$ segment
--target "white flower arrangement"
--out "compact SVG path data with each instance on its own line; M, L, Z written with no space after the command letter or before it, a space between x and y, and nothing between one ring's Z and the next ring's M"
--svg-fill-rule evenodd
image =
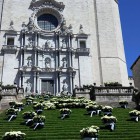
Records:
M45 122L46 117L42 115L37 115L33 117L33 122L36 123L40 123Z
M101 105L94 105L90 104L84 108L88 109L86 110L89 111L96 110L100 109L101 111L102 107Z
M10 101L12 102L9 102L10 107L15 107L13 106L17 103L14 101Z
M70 114L72 111L70 109L66 108L63 108L59 110L60 112L60 114Z
M108 116L106 115L104 116L100 119L104 122L102 123L112 123L112 122L116 123L117 122L117 118L113 116Z
M40 109L44 109L44 104L42 103L38 103L34 105L33 108L37 110Z
M31 119L38 114L32 111L28 111L23 113L23 118L26 119Z
M2 140L24 140L26 135L27 134L20 132L22 131L12 131L10 132L6 132L2 138Z
M120 106L122 104L126 104L127 106L128 102L129 101L124 100L120 100L122 101L119 101Z
M132 110L134 111L130 111L129 114L131 116L140 116L140 111L136 110Z
M110 106L104 106L102 109L103 112L112 112L113 108Z
M10 108L7 110L6 111L6 115L17 115L18 109Z
M81 130L80 131L81 138L97 138L98 137L99 127L98 126L94 126L93 124L93 126L85 128L84 128Z
M51 110L52 108L52 110L56 109L56 107L54 103L48 102L44 102L44 104L45 108L43 109L47 110Z

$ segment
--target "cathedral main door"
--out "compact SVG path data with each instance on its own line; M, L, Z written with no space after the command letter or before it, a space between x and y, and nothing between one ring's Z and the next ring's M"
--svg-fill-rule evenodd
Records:
M47 93L50 92L53 96L54 92L54 82L55 81L51 80L42 79L41 88L42 93Z

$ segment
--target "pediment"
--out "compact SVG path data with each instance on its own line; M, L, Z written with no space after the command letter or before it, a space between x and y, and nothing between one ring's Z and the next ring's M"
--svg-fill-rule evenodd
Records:
M64 2L58 2L54 0L32 0L32 1L29 8L33 10L34 12L34 10L46 7L51 7L56 9L60 11L63 11L65 7L66 6L62 3Z

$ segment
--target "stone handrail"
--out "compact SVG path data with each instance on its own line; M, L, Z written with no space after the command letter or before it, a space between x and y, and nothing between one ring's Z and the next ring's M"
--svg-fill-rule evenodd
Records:
M117 87L113 86L114 87L109 86L111 87L94 87L95 93L96 94L108 94L106 93L110 94L114 94L123 93L129 94L130 93L131 95L132 91L133 93L134 87L119 87L115 86ZM75 92L77 93L86 92L90 92L90 89L82 88L75 88Z
M109 87L94 87L95 91L95 94L132 94L134 89L133 87L114 87L116 86L112 87L111 86Z

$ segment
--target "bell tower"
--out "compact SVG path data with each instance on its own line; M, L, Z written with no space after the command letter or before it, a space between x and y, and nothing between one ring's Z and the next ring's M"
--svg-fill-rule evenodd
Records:
M3 6L4 0L0 0L0 30L1 28L1 24L2 16Z
M100 69L101 83L108 82L113 82L117 81L122 84L128 86L128 75L127 71L125 55L124 50L123 40L122 36L122 32L121 28L119 11L118 4L118 0L94 0L95 9L96 21L97 40L98 44L98 53Z

